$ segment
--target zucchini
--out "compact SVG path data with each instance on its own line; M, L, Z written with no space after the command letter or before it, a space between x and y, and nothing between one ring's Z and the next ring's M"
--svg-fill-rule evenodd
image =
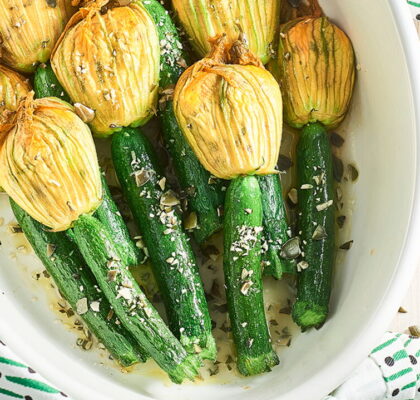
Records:
M113 357L122 365L126 367L138 362L145 362L146 354L134 339L122 326L117 324L115 318L111 318L109 303L97 289L97 284L95 278L87 267L85 262L76 245L67 238L65 232L51 232L41 224L32 218L10 198L10 203L15 216L26 237L65 299L76 312L78 303L86 299L88 306L99 301L99 311L95 312L89 307L80 316L88 328L108 350Z
M181 44L178 32L168 13L157 0L143 0L143 4L155 22L161 43L161 63L160 86L163 90L159 104L159 110L158 114L162 129L166 147L172 159L177 178L188 201L188 212L197 214L197 227L193 231L193 236L198 243L202 243L222 227L221 211L224 200L224 194L220 180L212 178L208 172L204 169L185 139L178 125L174 114L171 96L172 88L177 82L179 77L184 70L185 58L181 49Z
M55 75L49 62L38 66L35 72L33 80L33 85L36 97L38 98L47 97L56 97L67 102L72 103L69 97L59 82Z
M96 278L101 289L109 301L118 318L126 329L137 339L139 343L175 383L180 383L185 379L193 379L197 376L200 363L200 358L195 355L189 355L171 332L144 294L124 263L119 259L117 250L113 243L112 236L96 218L83 214L74 224L74 236L81 252Z
M132 267L140 264L144 261L145 257L144 253L136 247L130 236L128 229L116 205L111 196L108 186L104 177L102 178L103 194L103 201L97 210L95 215L113 235L114 242L118 248L122 260ZM37 98L48 97L57 97L70 103L70 98L64 90L55 75L49 62L37 68L34 77L34 85L35 93Z
M144 262L146 257L143 251L139 249L131 238L127 227L116 205L111 196L111 194L103 174L101 174L103 191L103 201L95 213L95 215L109 231L112 232L113 241L118 250L121 260L126 264L130 266L135 266Z
M294 260L289 260L280 256L282 246L289 240L287 218L282 191L281 181L278 174L270 174L272 175L258 176L262 199L263 213L264 238L266 247L263 252L264 274L272 276L279 280L283 273L296 274L296 264Z
M166 308L170 329L190 353L199 352L202 358L215 359L216 349L214 339L211 333L211 322L202 284L194 255L187 237L182 228L180 215L177 213L176 206L179 202L172 191L164 188L164 179L161 175L153 149L145 136L137 129L125 128L120 132L114 133L112 141L112 155L115 169L126 199L132 211L135 220L140 230L151 260L155 276Z
M301 260L298 264L298 270L297 291L297 298L292 310L292 316L295 322L304 329L312 327L320 327L325 321L328 314L334 254L334 217L335 209L333 205L333 173L331 149L327 133L322 124L314 123L306 126L302 129L297 149L298 195L298 227L301 240L302 254Z
M224 270L228 308L237 355L237 365L241 375L253 375L268 371L279 363L277 355L273 350L265 316L262 284L261 257L261 238L263 215L261 192L257 178L253 176L246 176L232 180L228 189L226 197L224 231Z

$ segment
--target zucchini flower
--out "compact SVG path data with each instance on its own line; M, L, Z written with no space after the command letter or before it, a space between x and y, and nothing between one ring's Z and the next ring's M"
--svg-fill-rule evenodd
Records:
M35 0L31 1L13 0L0 0L0 60L14 69L26 73L30 73L34 72L38 63L46 62L50 57L51 52L56 42L65 28L66 24L75 10L71 5L70 0Z
M90 130L74 112L73 106L56 98L45 98L33 100L33 91L26 98L21 102L16 112L10 118L9 128L3 137L3 144L0 151L0 184L9 196L22 208L35 219L55 231L67 230L80 215L94 212L99 205L102 197L101 180L96 152Z
M18 73L0 64L0 122L1 120L1 116L5 111L8 112L16 111L17 108L20 101L28 94L31 89L29 82L29 80Z
M284 97L284 117L287 123L293 127L300 128L309 123L320 122L329 129L334 128L339 125L346 115L352 95L355 77L355 65L354 54L351 42L344 32L324 17L317 18L307 17L285 24L281 29L278 59L272 62L272 71L279 81Z
M93 131L97 136L107 136L127 126L136 127L144 124L155 114L159 83L160 47L158 34L153 20L139 0L124 6L125 2L108 4L108 0L99 0L83 8L73 16L52 55L51 65L59 81L74 102L79 103L95 111L95 115L90 124Z
M204 167L215 176L224 179L231 179L241 175L274 173L278 157L282 133L282 102L280 89L274 77L266 70L258 59L243 46L242 42L238 41L228 50L225 35L214 39L214 47L209 56L196 63L185 71L177 84L174 95L174 109L179 124L186 138Z
M172 0L173 6L181 23L192 41L192 45L200 56L204 57L211 49L209 39L221 34L226 34L229 43L234 43L242 33L248 42L249 48L264 64L268 62L272 54L272 43L275 39L277 32L281 0L262 0L258 1L232 0L220 0L216 2L212 0Z

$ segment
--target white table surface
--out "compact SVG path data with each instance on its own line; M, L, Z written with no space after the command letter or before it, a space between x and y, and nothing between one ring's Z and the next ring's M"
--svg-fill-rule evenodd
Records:
M408 327L414 325L420 326L420 264L415 276L407 293L401 305L403 307L407 310L407 313L397 313L390 327L390 331L408 333Z

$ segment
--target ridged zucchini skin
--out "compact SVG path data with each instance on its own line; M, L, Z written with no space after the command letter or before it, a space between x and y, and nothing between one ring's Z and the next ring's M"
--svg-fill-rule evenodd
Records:
M310 266L297 274L297 298L292 310L292 316L295 322L305 330L311 327L320 327L325 321L328 314L334 256L334 220L335 208L333 204L321 211L316 208L334 199L332 156L329 139L325 129L320 123L314 123L306 126L302 129L297 148L298 196L298 228L301 240L301 247L304 254L303 260L307 262ZM320 240L314 240L312 237L317 226L322 227L327 236ZM316 184L313 176L322 176L322 183ZM301 189L304 184L309 184L314 187L310 189Z
M200 363L200 358L195 355L189 355L171 332L156 310L146 297L124 263L119 259L117 250L113 243L112 234L95 218L88 215L82 215L75 223L73 228L75 239L82 254L96 278L101 289L109 301L121 323L175 383L180 383L185 379L193 380L197 376Z
M112 198L108 185L103 174L101 174L103 191L103 200L101 204L94 214L112 234L113 240L124 263L130 266L136 266L141 264L145 259L145 255L143 251L137 247L131 237L127 227L115 203Z
M280 178L278 174L269 174L271 175L258 176L262 199L264 235L268 248L263 254L263 261L268 262L263 271L264 275L270 275L277 279L281 278L283 273L296 274L296 262L293 260L288 260L280 256L282 245L286 243L290 238L287 233L289 229Z
M130 207L150 256L155 276L166 308L170 329L190 353L199 351L202 358L215 359L216 349L214 339L211 333L211 322L203 288L195 258L190 245L189 240L182 228L180 216L175 207L168 207L169 214L162 210L163 195L167 189L163 190L159 183L162 176L153 149L145 136L138 129L126 128L122 131L114 134L112 141L112 155L115 169L126 199ZM149 180L140 186L135 175L142 171L148 171Z
M237 355L237 365L240 373L247 376L266 372L279 363L277 355L272 349L270 337L265 316L262 283L261 260L261 236L263 216L261 192L257 178L253 176L246 176L232 180L228 189L226 197L224 231L224 270L228 308ZM251 286L246 290L246 282L252 282Z
M135 245L131 238L127 227L116 205L111 196L110 191L104 176L102 176L103 196L103 201L94 215L113 233L114 242L118 248L121 257L128 265L133 266L140 265L145 258L145 254L139 249ZM71 102L69 97L57 79L49 62L43 66L39 66L36 70L34 77L34 85L35 93L37 98L48 97L57 97L68 102Z
M221 210L224 200L224 193L221 189L222 184L219 180L211 179L209 172L205 170L186 141L175 118L172 99L164 93L160 101L158 114L161 125L166 147L172 159L176 174L181 187L188 199L188 211L197 213L198 228L193 230L193 236L198 243L203 243L214 233L222 228ZM180 47L181 42L177 30L168 13L157 0L143 0L143 4L155 22L162 45L161 60L160 87L164 90L170 88L176 84L184 69L180 62L180 58L184 56Z
M115 318L107 318L111 307L102 294L98 292L96 280L86 264L76 245L68 239L64 232L51 232L41 224L32 218L12 200L10 200L11 207L17 220L34 251L41 261L59 289L62 295L76 313L78 301L86 298L88 306L95 301L100 301L99 313L90 309L80 316L88 328L108 350L113 357L123 366L127 367L138 362L144 362L147 358L145 353L131 335L122 326L115 323ZM55 251L50 256L51 248Z

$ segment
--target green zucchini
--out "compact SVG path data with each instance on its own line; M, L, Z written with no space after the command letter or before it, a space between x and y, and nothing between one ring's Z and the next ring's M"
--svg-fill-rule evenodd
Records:
M215 359L216 349L214 339L211 333L211 322L202 284L194 255L187 237L182 228L180 216L177 211L176 206L179 202L172 191L168 191L164 186L164 179L160 172L154 152L146 137L138 129L124 128L121 132L115 133L112 140L112 155L115 169L126 199L130 207L152 261L154 273L166 308L170 329L180 340L189 353L199 352L202 358Z
M298 195L298 227L301 240L302 256L298 265L297 298L292 310L292 316L295 322L304 329L321 326L325 321L328 314L334 256L334 226L333 185L333 173L331 149L327 133L324 127L317 122L306 126L302 129L297 149Z
M109 301L116 315L125 328L137 339L139 343L175 383L180 383L185 379L193 380L198 374L198 370L201 362L198 356L188 354L180 343L171 332L152 305L141 290L129 271L127 266L119 258L118 252L113 243L112 236L96 218L86 215L81 215L74 225L74 236L81 252L96 278L101 289Z
M224 233L224 270L228 308L237 355L237 363L240 373L247 376L269 371L279 363L277 355L273 350L265 316L262 285L261 256L261 238L263 215L261 192L257 178L253 176L247 176L234 179L230 184L226 195Z
M71 101L69 97L59 82L55 75L49 62L47 64L43 64L37 67L34 75L33 82L34 91L37 98L48 97L56 97L60 99L70 103Z
M95 278L87 267L85 262L76 245L67 238L65 232L51 232L45 227L33 219L10 198L10 203L15 216L26 237L65 299L75 312L78 308L79 301L83 303L85 298L88 306L99 302L99 311L95 312L89 307L80 316L88 328L108 350L113 357L123 366L129 366L138 362L144 362L146 358L145 353L134 339L122 326L117 324L115 319L110 312L110 306L108 302L98 290Z
M102 178L103 194L103 201L94 214L111 233L112 231L113 241L118 250L120 257L124 263L130 266L135 266L144 262L146 257L143 251L135 245L134 241L131 238L127 227L116 205L111 196L111 194L103 174L101 174Z
M101 205L96 211L95 215L113 235L114 242L118 248L122 260L132 267L140 264L144 261L145 257L144 253L136 247L130 236L128 229L116 205L111 196L108 186L104 177L102 178L103 192L103 201ZM70 103L70 99L56 77L49 62L37 68L34 77L34 87L37 98L48 97L57 97Z
M177 29L173 23L169 14L157 0L143 0L143 4L155 22L161 43L161 62L160 85L162 89L162 94L159 104L158 114L162 129L166 147L172 159L175 171L182 190L185 194L188 201L188 212L197 214L197 226L193 231L193 235L198 243L202 243L222 227L222 208L224 200L224 194L220 180L212 178L208 172L204 169L185 139L178 125L174 114L171 93L173 87L184 70L185 64L185 59Z
M279 280L283 273L296 274L296 264L294 260L289 260L280 256L282 246L290 239L288 233L289 227L287 221L287 217L283 197L280 178L278 174L270 174L272 175L258 176L258 179L261 191L263 211L263 219L265 247L263 254L264 274L272 276Z

